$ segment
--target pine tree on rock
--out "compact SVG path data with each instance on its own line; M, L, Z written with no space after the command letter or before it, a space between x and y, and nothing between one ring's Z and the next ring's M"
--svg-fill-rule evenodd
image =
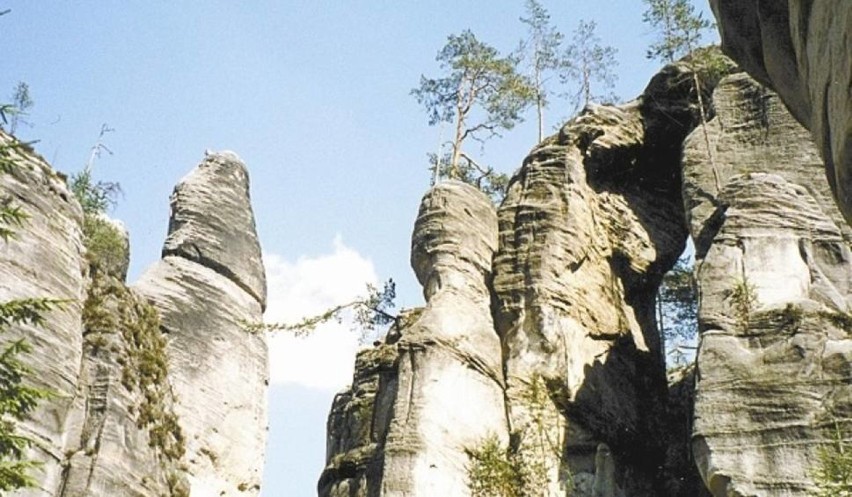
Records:
M443 77L433 78L421 77L420 86L410 92L426 109L429 124L452 123L454 131L449 154L438 153L432 156L435 178L445 177L466 181L499 198L507 177L495 172L493 168L479 163L466 152L464 146L471 140L484 144L486 140L500 135L502 131L509 130L523 120L522 113L534 101L535 93L529 80L518 73L518 57L511 55L502 57L496 49L477 39L471 31L467 30L458 35L450 35L446 44L435 57L444 73ZM446 159L447 169L442 167Z
M544 124L544 110L550 103L549 98L550 92L548 85L550 80L565 63L562 52L562 43L565 37L550 22L550 16L544 7L536 0L527 0L525 5L526 17L520 17L521 22L527 26L528 34L527 39L521 42L519 52L523 54L529 67L538 127L538 141L543 140Z

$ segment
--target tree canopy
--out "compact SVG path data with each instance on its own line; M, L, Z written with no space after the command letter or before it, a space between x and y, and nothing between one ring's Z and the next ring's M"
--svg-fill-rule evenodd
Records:
M459 34L449 36L446 44L439 52L436 58L444 75L435 79L421 76L420 86L410 92L425 108L429 124L451 123L455 126L448 155L441 152L433 156L434 177L438 179L444 177L466 181L486 190L492 180L501 181L493 169L476 161L463 149L469 139L481 144L505 130L509 130L523 120L522 112L533 102L534 91L528 79L519 74L517 69L519 60L515 55L501 56L497 49L481 41L468 29ZM448 167L443 169L443 162L446 157Z

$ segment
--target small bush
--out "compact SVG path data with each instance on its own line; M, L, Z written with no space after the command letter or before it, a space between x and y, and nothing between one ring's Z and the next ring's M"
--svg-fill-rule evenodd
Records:
M740 330L744 332L748 330L751 321L752 315L758 303L756 289L749 281L746 277L736 283L731 293L731 300L737 325Z
M818 465L814 471L813 476L818 489L813 495L817 497L852 497L852 449L846 440L846 433L841 428L839 423L835 421L833 430L831 430L829 442L821 446L818 450Z

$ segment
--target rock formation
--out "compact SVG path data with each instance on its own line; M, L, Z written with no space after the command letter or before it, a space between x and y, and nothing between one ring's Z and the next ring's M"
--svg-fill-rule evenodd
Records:
M697 276L702 297L698 314L702 336L698 362L693 451L703 476L714 496L742 495L807 496L812 490L816 451L835 422L852 422L852 386L849 366L852 362L852 337L847 325L852 293L852 258L849 250L850 232L822 180L820 158L806 131L786 111L776 95L764 89L744 73L724 78L714 93L716 116L707 127L713 146L708 156L704 138L696 133L686 141L684 156L685 197L691 230L695 241ZM713 166L721 178L722 190L717 193L710 177Z
M129 253L126 234L118 223L84 214L59 175L27 148L19 145L11 151L14 166L9 174L0 174L0 196L7 197L29 217L14 238L0 244L0 301L40 296L68 300L61 309L47 314L44 326L13 326L4 331L4 341L24 337L34 350L23 359L33 370L31 381L58 394L42 402L32 418L21 426L22 433L36 441L27 457L45 464L36 474L38 488L19 491L14 495L46 497L131 497L250 496L258 494L265 442L267 362L264 336L245 332L239 320L259 321L265 298L265 282L248 194L248 178L243 164L231 153L213 155L183 181L173 197L173 215L163 261L154 266L135 290L124 285ZM13 138L0 132L2 145L13 143Z
M847 0L788 0L775 2L758 0L710 0L711 5L717 18L723 50L761 83L776 90L797 120L810 129L825 162L825 169L831 189L848 221L852 224L852 63L852 39L848 36L852 29L852 7Z
M503 471L490 473L492 480L506 483L502 495L571 495L577 497L804 496L813 491L817 448L826 441L826 427L852 424L852 343L850 231L822 179L822 162L807 133L786 111L776 96L739 71L717 80L702 72L709 124L701 127L689 63L666 66L637 100L618 106L592 106L533 149L511 181L497 216L499 233L491 265L482 232L490 210L471 207L469 195L456 183L441 184L426 194L414 231L412 263L427 296L427 308L406 313L384 342L358 356L353 387L336 397L329 420L328 463L319 483L320 496L493 495L476 480L485 452ZM695 243L702 337L696 366L673 374L669 388L654 308L656 289L691 235ZM481 417L476 431L460 413L472 409ZM495 356L498 338L502 357Z
M411 261L427 302L426 307L403 315L385 343L359 354L353 387L335 397L329 421L327 466L319 482L319 496L469 495L467 476L468 452L490 435L505 444L508 439L500 345L491 317L489 288L491 260L497 241L497 223L494 209L487 197L467 184L446 181L430 191L423 199L414 230Z
M682 251L687 235L680 193L679 171L682 140L698 121L691 74L685 65L672 65L654 79L641 98L619 107L593 106L534 149L512 181L499 213L499 242L488 235L490 210L485 198L456 183L441 183L425 196L413 235L412 264L427 296L427 307L406 317L384 344L359 355L353 387L336 398L329 421L328 465L320 481L320 495L471 495L478 484L468 472L478 466L477 451L496 439L524 494L545 489L547 495L608 496L654 496L660 484L656 475L665 458L661 424L665 415L666 384L662 353L654 315L654 289ZM465 417L476 411L476 423Z
M86 293L85 273L87 269L81 232L82 212L60 176L55 173L44 160L24 147L9 150L16 167L8 173L0 173L0 200L10 198L29 217L14 237L0 242L0 301L29 298L57 298L70 300L63 309L50 313L43 327L15 326L8 328L3 335L4 344L25 337L32 345L33 351L26 359L28 364L37 365L38 374L32 377L35 386L49 389L57 393L56 399L43 407L34 419L23 426L23 434L39 441L30 457L44 462L40 483L41 490L31 495L55 495L62 482L63 465L65 461L66 437L73 403L79 387L83 345L82 311ZM0 131L0 145L9 146L14 142L11 137Z
M225 152L210 155L176 187L171 199L172 214L162 259L142 276L134 289L150 300L160 313L162 331L167 335L170 381L176 397L175 409L186 440L187 471L192 497L257 495L260 488L265 449L268 371L266 339L262 334L246 331L244 323L260 322L266 302L266 284L250 201L248 175L245 166L234 153Z

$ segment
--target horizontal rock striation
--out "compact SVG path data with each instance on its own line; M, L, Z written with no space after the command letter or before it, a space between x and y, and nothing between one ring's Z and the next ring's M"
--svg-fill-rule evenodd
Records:
M698 130L686 142L684 156L684 189L691 230L696 243L696 266L700 296L699 321L702 335L697 364L693 450L703 478L714 496L811 496L818 462L817 449L826 439L829 427L852 423L852 388L850 378L852 339L848 325L852 271L849 231L822 180L817 152L806 133L786 111L775 94L763 89L744 73L724 78L714 93L716 116L707 128L712 146L710 154ZM712 178L714 168L723 188L716 193Z
M825 169L831 189L848 221L852 222L852 63L852 40L849 35L852 30L852 7L847 0L791 0L774 2L759 0L710 0L721 34L723 50L735 60L758 81L776 90L795 118L810 130L825 162Z
M550 495L657 495L657 472L664 460L661 430L666 394L663 358L654 314L655 288L683 249L686 238L679 184L680 141L699 120L691 73L685 65L671 65L654 78L642 97L619 107L592 106L534 149L510 184L507 196L499 211L500 240L494 270L497 329L503 341L511 430L521 441L520 451L545 462ZM546 395L534 395L537 383L545 387Z
M264 273L249 196L248 175L244 165L233 152L211 154L177 186L172 197L172 217L162 260L146 271L133 289L147 298L160 314L162 331L166 334L171 386L175 395L175 407L185 439L188 480L192 497L219 496L253 496L259 493L264 458L267 417L266 397L268 380L267 347L264 335L246 331L245 323L260 322L266 295Z
M44 463L38 476L38 488L21 495L55 496L62 483L67 431L72 428L69 418L80 385L83 339L81 318L87 285L86 277L87 265L81 231L82 211L67 187L63 178L56 174L42 158L0 130L0 148L13 165L8 173L0 172L0 200L20 209L27 216L22 226L14 227L15 235L7 240L0 240L0 301L33 298L47 298L67 300L62 308L46 314L43 326L17 325L7 328L0 337L5 345L24 337L34 350L20 359L34 370L29 380L34 386L54 391L58 397L43 403L30 420L23 423L21 433L37 441L28 457Z

